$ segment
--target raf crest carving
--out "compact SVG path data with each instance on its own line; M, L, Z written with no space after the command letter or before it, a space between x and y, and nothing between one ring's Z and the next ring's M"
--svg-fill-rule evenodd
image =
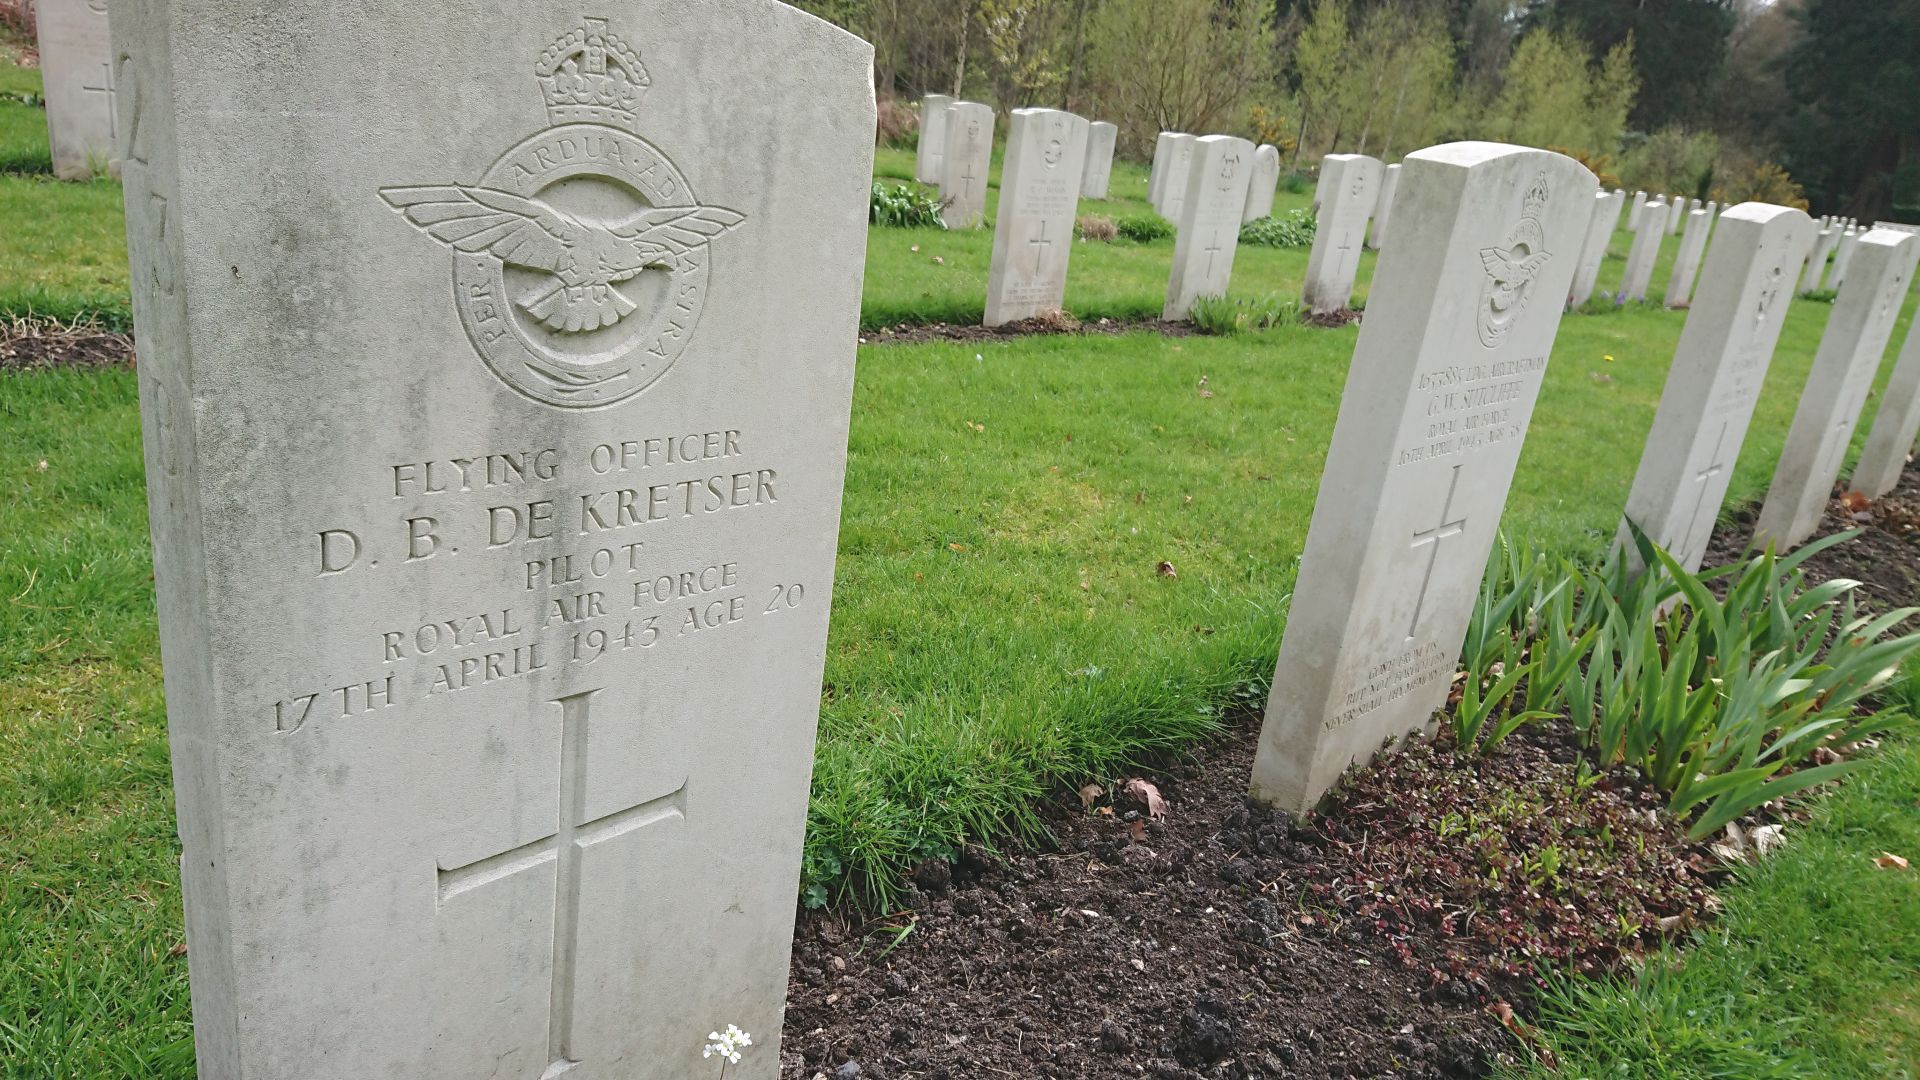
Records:
M1485 274L1478 323L1479 340L1488 348L1498 348L1527 306L1539 274L1552 255L1545 250L1545 237L1541 217L1549 197L1547 177L1542 172L1525 194L1521 219L1508 234L1505 245L1483 248L1479 253Z
M686 176L658 149L638 136L638 110L651 82L638 54L600 18L589 18L548 47L535 67L550 125L506 151L475 183L382 188L380 196L421 231L452 250L454 305L472 343L490 370L517 392L550 405L574 408L605 406L630 398L658 380L686 349L703 307L712 260L709 244L745 220L737 211L698 203Z

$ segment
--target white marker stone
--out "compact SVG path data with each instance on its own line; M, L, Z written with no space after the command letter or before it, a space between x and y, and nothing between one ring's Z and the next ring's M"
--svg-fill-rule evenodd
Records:
M1641 301L1645 299L1665 231L1668 209L1663 201L1657 198L1642 207L1640 228L1636 229L1623 272L1621 291L1625 300Z
M1365 155L1337 154L1326 156L1322 162L1322 197L1303 290L1303 303L1315 314L1331 313L1349 308L1368 221L1376 203L1385 168L1379 160Z
M1674 235L1678 233L1684 220L1690 212L1692 202L1686 198L1677 196L1669 200L1669 214L1666 226L1666 235Z
M921 183L936 185L941 184L946 130L946 109L956 100L947 94L925 94L922 99L920 130L916 151L915 178Z
M54 172L60 179L88 179L114 164L117 108L107 0L39 0L37 11L37 40Z
M1730 208L1721 218L1696 301L1692 304L1626 507L1625 516L1691 572L1701 565L1788 310L1797 270L1814 238L1814 223L1800 210L1752 202ZM1635 550L1623 524L1620 543L1632 558Z
M1062 306L1089 137L1089 122L1073 113L1047 109L1017 109L1011 114L987 290L984 325L991 327L1059 310Z
M1157 208L1163 216L1177 224L1184 220L1184 203L1192 166L1197 152L1197 142L1200 137L1186 134L1175 134L1170 144L1169 151L1168 173L1163 181L1161 200Z
M833 575L861 287L875 115L868 44L775 0L626 0L591 18L560 0L465 0L346 9L335 0L114 0L125 192L156 580L180 834L198 1074L210 1080L713 1077L704 1036L733 1022L756 1038L729 1077L774 1080L781 1027Z
M1367 760L1385 743L1426 728L1446 699L1473 604L1546 368L1596 188L1596 178L1576 161L1551 152L1493 143L1457 143L1417 151L1406 158L1393 213L1395 239L1381 258L1349 372L1281 648L1250 786L1254 797L1296 813L1312 807L1351 764Z
M1664 306L1671 309L1685 306L1690 302L1695 280L1699 272L1713 222L1713 215L1705 210L1693 210L1688 216L1688 221L1676 254L1664 300Z
M1194 301L1200 297L1225 295L1229 286L1255 150L1253 143L1237 137L1216 135L1193 138L1191 158L1184 184L1183 213L1178 226L1163 316L1167 321L1186 318Z
M1627 218L1626 228L1637 231L1640 222L1644 207L1647 201L1647 193L1643 191L1636 191L1633 195Z
M1850 487L1874 498L1884 495L1897 485L1912 451L1916 434L1920 434L1920 333L1910 328L1855 469L1850 479Z
M1109 122L1092 122L1090 127L1081 194L1085 199L1104 200L1109 196L1113 162L1117 139L1117 126Z
M992 106L957 100L945 110L947 129L942 158L944 174L941 186L942 205L941 220L950 229L974 229L984 225L995 117Z
M1852 277L1838 293L1756 527L1755 544L1771 543L1781 552L1798 545L1816 530L1834 486L1920 254L1920 235L1875 229L1858 241Z
M1593 210L1582 245L1579 261L1571 288L1569 306L1575 308L1585 304L1593 296L1605 257L1626 201L1625 192L1617 191L1611 193L1595 192Z
M1837 292L1843 286L1862 234L1859 230L1850 227L1840 237L1835 251L1830 280L1827 287Z
M1165 184L1166 174L1172 159L1171 149L1173 140L1178 133L1167 131L1160 131L1156 136L1148 183L1148 203L1158 212L1161 205L1161 197Z
M1256 149L1243 217L1243 222L1251 222L1271 215L1274 203L1281 167L1280 151L1270 144L1262 144Z
M1385 166L1372 218L1372 224L1366 245L1369 249L1377 251L1382 250L1387 234L1392 200L1396 191L1401 167L1398 163Z
M1840 229L1830 225L1822 229L1809 256L1805 272L1800 283L1800 292L1804 294L1817 291L1821 288L1827 268L1828 259L1840 239Z

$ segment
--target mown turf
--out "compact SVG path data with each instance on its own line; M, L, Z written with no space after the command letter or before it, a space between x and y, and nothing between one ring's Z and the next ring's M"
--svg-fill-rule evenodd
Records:
M1791 830L1791 844L1724 890L1725 914L1685 950L1661 955L1635 978L1563 984L1549 995L1543 1035L1560 1068L1556 1071L1539 1062L1507 1074L1509 1080L1577 1077L1652 1080L1910 1078L1920 1073L1920 871L1880 868L1875 861L1887 852L1920 862L1920 744L1909 741L1894 748L1818 805L1811 824Z

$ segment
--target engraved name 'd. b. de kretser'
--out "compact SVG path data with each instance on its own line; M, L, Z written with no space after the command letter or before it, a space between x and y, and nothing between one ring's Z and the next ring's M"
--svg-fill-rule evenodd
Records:
M534 68L550 124L507 150L471 185L448 183L382 188L378 194L423 232L453 250L453 302L467 334L490 370L512 388L540 402L573 409L605 406L626 400L656 382L683 353L698 323L712 266L710 243L745 220L737 211L698 203L689 179L661 150L638 136L640 106L652 82L635 49L610 29L605 18L590 17L547 47Z

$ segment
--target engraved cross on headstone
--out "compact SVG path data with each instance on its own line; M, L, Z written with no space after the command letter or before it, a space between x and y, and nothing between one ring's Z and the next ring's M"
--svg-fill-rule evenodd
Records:
M1696 504L1686 530L1681 538L1681 547L1676 551L1669 552L1683 561L1690 557L1695 533L1698 527L1710 481L1724 472L1727 464L1721 459L1725 448L1725 437L1730 429L1730 422L1723 422L1722 430L1718 437L1712 457L1712 464L1694 476L1697 487Z
M1335 272L1336 276L1345 276L1348 257L1353 249L1353 237L1351 231L1342 234L1341 242L1336 249L1338 255L1336 259Z
M1452 500L1456 493L1462 466L1455 464L1439 522L1434 528L1414 533L1410 547L1416 550L1423 546L1429 546L1428 561L1419 595L1406 637L1412 639L1418 626L1437 560L1440 543L1445 539L1461 535L1467 522L1465 517L1449 521Z
M106 97L106 102L109 113L110 125L117 134L119 128L117 113L117 101L112 64L104 61L101 65L104 73L99 81L102 85L83 84L82 89L88 92L103 93Z
M1053 242L1045 237L1049 223L1045 218L1040 223L1040 235L1028 242L1034 247L1036 255L1035 270L1035 277L1041 276L1043 270L1042 263Z
M672 792L590 820L585 820L587 759L589 736L589 705L595 689L556 700L562 712L559 778L559 811L554 834L467 864L438 868L438 900L443 904L468 891L554 861L555 894L548 1035L548 1066L541 1080L552 1080L570 1071L580 1062L571 1045L581 891L581 855L587 848L651 825L685 818L686 782Z
M1210 280L1213 276L1217 257L1224 248L1221 242L1221 229L1216 225L1211 234L1209 246L1204 249L1209 255L1206 275Z

